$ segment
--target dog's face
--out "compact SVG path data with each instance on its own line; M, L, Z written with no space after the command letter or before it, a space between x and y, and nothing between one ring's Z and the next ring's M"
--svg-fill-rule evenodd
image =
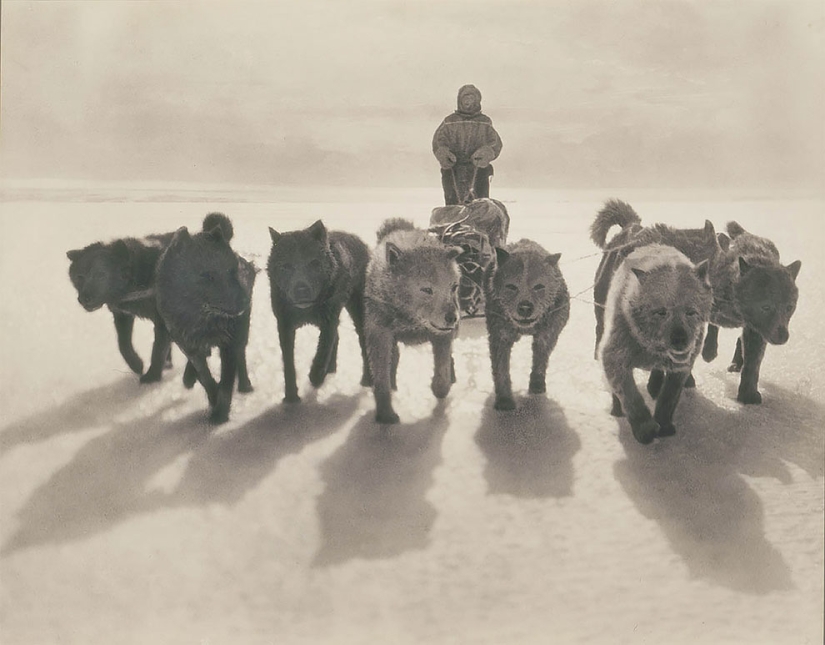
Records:
M129 252L125 243L121 241L108 245L97 243L79 250L68 251L67 256L71 262L69 270L70 279L78 294L78 302L88 311L95 311L104 305L115 301L127 292L129 287Z
M303 309L308 308L317 303L324 294L333 273L333 259L330 249L326 229L320 220L307 229L281 234L270 227L272 245L268 265L268 271L271 281L292 306Z
M797 261L787 266L767 266L752 265L740 257L739 262L740 278L736 286L736 301L746 325L756 330L771 344L781 345L789 340L789 322L796 308L798 291L795 280L801 267L801 262Z
M709 319L712 303L712 289L707 279L709 262L705 261L695 267L687 266L665 266L649 271L632 269L639 286L629 303L634 334L650 351L668 359L676 366L686 366L691 364L700 350L700 342L703 337L705 326Z
M528 329L538 322L553 305L561 283L561 275L558 268L559 254L546 254L533 251L522 253L516 252L511 254L501 249L496 249L497 265L493 279L493 292L509 322L518 329Z
M236 255L224 238L221 229L217 227L210 232L191 236L184 227L178 231L169 246L162 261L163 269L158 274L158 287L164 291L167 308L188 316L205 318L214 317L238 317L246 311L250 303L254 271L250 264Z
M455 248L424 248L403 250L391 242L387 242L385 250L387 263L393 283L393 305L404 314L406 318L413 320L428 331L437 335L454 333L457 329L460 314L458 296L460 273L455 259L462 250Z

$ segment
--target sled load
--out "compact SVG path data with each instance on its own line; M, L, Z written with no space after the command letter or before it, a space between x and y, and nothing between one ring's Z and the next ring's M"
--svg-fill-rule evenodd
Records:
M459 287L459 300L461 311L470 316L484 316L484 294L483 281L485 271L489 264L495 260L495 247L505 247L510 221L506 208L502 202L489 198L478 198L465 205L453 205L434 208L430 218L430 230L446 245L460 247L463 251L457 259L461 272L461 279Z

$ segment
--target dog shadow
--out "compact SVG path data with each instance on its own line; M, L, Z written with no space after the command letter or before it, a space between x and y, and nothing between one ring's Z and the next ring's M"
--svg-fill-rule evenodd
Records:
M493 407L494 395L486 401L481 425L475 436L475 441L486 458L484 473L489 494L505 494L521 498L570 497L573 493L574 473L572 459L581 447L581 441L568 425L562 408L554 401L543 396L530 396L519 399L517 409L511 412L496 411Z
M676 416L677 435L644 447L637 443L625 422L620 423L619 435L627 458L614 466L615 476L642 514L658 522L673 548L682 558L692 576L740 592L761 594L793 588L790 569L780 553L765 536L763 504L743 476L772 477L783 483L790 483L793 479L786 462L794 463L813 477L822 477L823 447L819 430L825 421L823 407L788 391L765 387L776 397L773 404L760 410L749 407L733 411L720 408L699 393L683 397ZM800 424L800 410L806 421Z
M441 444L448 425L444 401L438 401L431 417L414 423L389 427L377 425L372 414L366 414L353 428L344 445L321 466L321 473L326 486L316 502L321 532L321 544L314 558L313 566L322 567L338 564L354 558L377 559L390 558L411 550L426 548L431 530L437 515L436 510L425 498L433 480L433 471L441 462Z
M135 405L141 395L149 391L146 386L142 386L135 375L128 375L106 385L80 393L61 404L13 423L0 431L0 454L4 454L18 445L43 442L59 435L82 431L101 425L108 425L112 419L130 406Z
M276 468L278 462L286 456L299 453L308 445L332 435L353 415L359 403L359 396L335 395L322 404L316 402L278 405L240 427L210 438L200 445L189 460L185 471L178 485L163 503L167 505L203 505L213 503L232 505L238 502Z
M115 425L111 431L95 438L83 446L70 462L54 474L31 495L17 515L20 525L0 550L2 556L37 545L62 543L86 538L109 528L136 514L149 511L157 507L160 491L147 490L147 484L153 475L205 440L213 429L202 411L173 421L165 421L163 417L168 407L133 421Z

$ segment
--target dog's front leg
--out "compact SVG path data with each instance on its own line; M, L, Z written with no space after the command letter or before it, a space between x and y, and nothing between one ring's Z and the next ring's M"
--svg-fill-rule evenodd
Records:
M213 423L223 423L227 421L229 417L229 413L237 372L237 354L236 349L231 343L220 347L221 371L220 381L217 387L217 392L216 401L213 407L210 419Z
M431 386L434 395L438 398L445 398L448 394L451 388L453 380L452 345L452 336L445 337L437 337L433 339L432 343L434 359L434 373Z
M554 327L551 330L539 332L533 337L532 346L532 368L529 381L529 392L535 394L546 392L546 372L550 355L555 347L560 331Z
M718 353L718 335L719 327L710 322L707 327L707 332L702 351L702 357L704 361L709 362L713 361L716 357Z
M513 398L510 371L510 361L512 349L515 339L509 335L498 333L492 328L488 335L493 379L494 383L495 397L494 408L498 410L514 410L516 406Z
M131 370L139 375L143 373L143 361L136 352L132 343L132 337L134 321L134 315L120 312L113 312L114 323L117 335L118 347L122 356Z
M246 349L248 342L250 319L250 311L248 309L244 316L239 320L235 343L237 360L238 378L238 391L242 393L248 393L254 391L254 388L249 377L246 356Z
M639 443L646 444L652 442L659 432L659 425L653 418L633 378L633 370L630 366L612 363L608 361L604 363L607 379L614 393L614 410L616 406L616 399L618 399L628 419L634 436Z
M154 341L152 350L150 366L146 373L140 379L140 383L147 383L156 382L161 379L163 370L168 357L171 343L170 337L164 323L160 320L155 322L154 331Z
M327 375L333 355L337 347L338 337L338 330L339 316L336 315L324 320L320 327L319 339L315 357L314 357L309 376L311 384L315 387L320 387L323 383Z
M742 335L742 353L743 361L739 388L737 400L745 404L758 404L762 402L762 397L758 390L758 384L760 369L766 346L766 341L758 332L748 327L744 327Z
M391 399L391 377L395 340L388 329L376 325L367 328L366 338L370 368L373 379L373 389L376 406L376 422L384 424L391 424L398 423L399 418L393 409Z
M206 359L206 355L198 353L189 355L187 357L197 374L198 380L205 389L210 407L214 407L217 403L218 395L218 386L213 377L210 370Z
M669 371L665 374L664 379L657 402L654 414L654 419L659 425L658 436L667 436L674 435L676 431L672 419L686 380L691 372L679 372Z
M298 394L294 356L295 328L286 320L289 314L285 313L278 320L279 341L281 347L284 372L284 382L285 392L284 401L288 403L297 403L301 400Z

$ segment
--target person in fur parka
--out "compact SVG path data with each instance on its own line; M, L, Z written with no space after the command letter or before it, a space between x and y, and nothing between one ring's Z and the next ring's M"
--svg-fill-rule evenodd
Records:
M441 167L442 183L446 205L466 203L475 198L489 197L489 185L493 172L492 161L498 157L502 148L502 142L489 117L481 112L481 93L474 85L464 85L459 90L457 100L457 110L445 118L434 133L432 145L433 152Z

